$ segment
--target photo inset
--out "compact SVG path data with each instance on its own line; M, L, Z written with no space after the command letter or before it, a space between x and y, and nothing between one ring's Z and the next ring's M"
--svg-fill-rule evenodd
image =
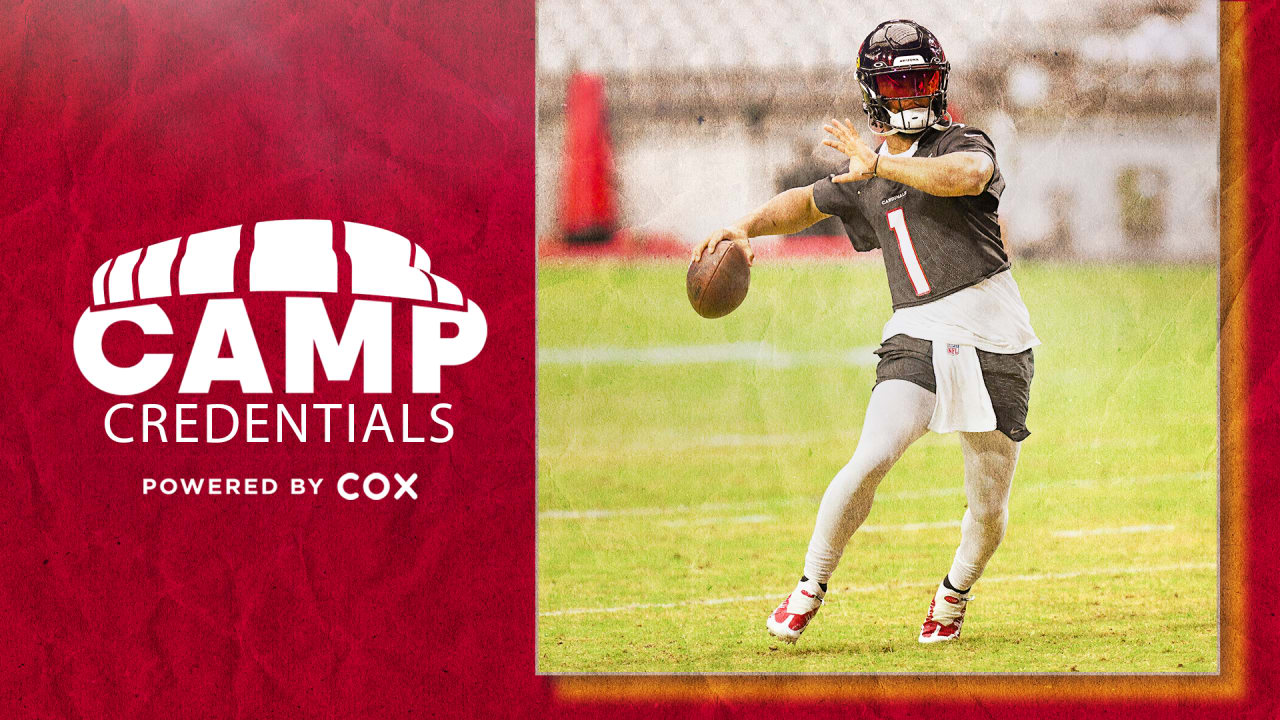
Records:
M940 0L897 3L893 8L826 2L690 3L546 0L538 5L538 672L543 673L1218 673L1218 7L1210 1L1048 3L965 8Z

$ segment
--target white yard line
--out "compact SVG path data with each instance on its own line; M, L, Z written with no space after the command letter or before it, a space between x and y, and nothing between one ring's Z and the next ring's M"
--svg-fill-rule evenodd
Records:
M786 434L765 433L759 434L724 434L705 436L699 435L700 429L692 428L684 432L673 433L667 428L650 432L639 433L624 444L619 444L616 437L603 436L584 443L582 434L575 435L568 442L557 445L546 444L538 450L542 457L558 457L566 455L616 458L625 454L661 453L666 454L677 451L696 451L717 447L767 447L844 442L852 452L860 429L856 426L845 430ZM1121 448L1125 449L1154 447L1164 440L1158 438L1108 438L1082 441L1077 445L1087 449ZM953 435L929 434L914 443L912 447L959 447L959 440Z
M612 509L564 510L547 510L539 513L539 519L583 520L588 519L601 519L615 517L628 517L707 512L725 511L764 505L764 501L752 501L750 502L720 503L707 503L689 506L643 507Z
M575 461L592 460L605 460L613 463L620 457L636 458L640 456L660 455L666 457L676 453L762 448L809 447L829 442L841 436L828 433L786 434L721 434L702 437L685 433L650 436L622 444L603 444L569 445L554 451L542 450L539 455L545 459L571 458Z
M1053 531L1052 536L1063 538L1075 538L1100 535L1131 534L1172 531L1176 529L1176 525L1143 525ZM661 526L676 527L763 523L775 520L777 516L762 514L740 516L723 516L661 521ZM940 529L957 528L963 524L958 520L914 523L896 525L863 525L857 530L861 533L893 533Z
M735 524L749 524L769 522L777 519L772 515L757 514L759 515L751 515L728 517L710 517L664 521L659 524L669 527L704 526Z
M723 512L753 508L802 504L817 506L818 497L799 496L794 498L771 501L759 500L689 505L575 510L546 510L539 513L539 520L594 520L611 518L709 512ZM1019 485L1015 479L1013 494L1070 488L1094 488L1106 483L1125 482L1139 484L1199 480L1217 477L1215 472L1198 471L1192 472L1157 474L1144 476L1070 479L1056 482ZM876 493L876 500L913 500L937 497L964 496L963 487L958 484L949 487Z
M699 438L695 438L685 435L668 437L657 443L639 442L612 448L611 453L616 456L620 451L633 452L656 452L669 453L677 451L710 448L773 447L808 444L825 439L823 434L811 433L809 434L722 434Z
M1055 581L1084 577L1165 573L1216 569L1216 563L1188 563L1140 568L1108 568L1077 572L1033 574L986 577L982 579L983 586L999 583ZM782 590L766 595L759 595L696 599L670 603L638 603L611 607L577 608L539 612L539 617L550 617L589 614L618 613L636 610L663 609L779 600L786 591ZM870 586L836 588L838 593L866 593L881 592L902 588L931 588L937 585L937 580L925 582L887 583Z
M790 351L778 349L765 342L734 342L734 343L648 347L602 346L566 348L541 348L538 353L538 364L543 366L562 365L628 365L632 366L683 365L734 362L745 362L768 367L781 368L800 366L853 366L866 367L875 365L878 359L873 353L875 346L858 347L845 351Z
M775 520L777 516L761 514L753 515L708 517L662 521L661 525L668 527L706 526L717 525L762 523ZM899 525L862 525L857 532L910 532L935 529L956 528L961 526L961 521L943 521L939 522L911 523Z
M1076 538L1088 536L1103 535L1126 534L1173 531L1176 527L1173 525L1137 525L1133 526L1110 527L1056 531L1052 533L1054 537L1071 538Z

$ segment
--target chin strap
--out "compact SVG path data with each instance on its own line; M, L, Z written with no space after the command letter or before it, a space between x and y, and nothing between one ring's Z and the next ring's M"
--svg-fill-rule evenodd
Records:
M916 134L922 132L926 129L931 128L937 130L943 130L952 125L953 121L948 111L941 119L926 128L906 130L884 125L868 117L868 127L873 134L879 137L886 137L892 135L901 133L910 134Z

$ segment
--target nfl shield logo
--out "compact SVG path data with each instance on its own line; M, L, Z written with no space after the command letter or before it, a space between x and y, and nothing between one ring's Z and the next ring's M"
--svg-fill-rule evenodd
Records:
M947 351L948 355L955 356L959 355L959 344L947 344Z

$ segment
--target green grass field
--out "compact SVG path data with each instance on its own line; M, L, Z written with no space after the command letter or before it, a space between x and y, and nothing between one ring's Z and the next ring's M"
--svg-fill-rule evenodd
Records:
M687 306L682 264L546 266L539 273L538 671L543 672L1217 672L1217 269L1210 267L1127 267L1020 264L1014 270L1039 335L1029 428L1012 494L1009 531L975 591L960 642L922 647L914 639L933 591L952 560L964 507L960 449L955 435L928 435L911 448L883 482L866 527L855 535L833 580L826 604L798 646L781 645L765 632L764 618L797 581L821 492L853 451L874 378L872 349L891 310L881 264L763 264L755 267L748 301L724 320L702 320Z

